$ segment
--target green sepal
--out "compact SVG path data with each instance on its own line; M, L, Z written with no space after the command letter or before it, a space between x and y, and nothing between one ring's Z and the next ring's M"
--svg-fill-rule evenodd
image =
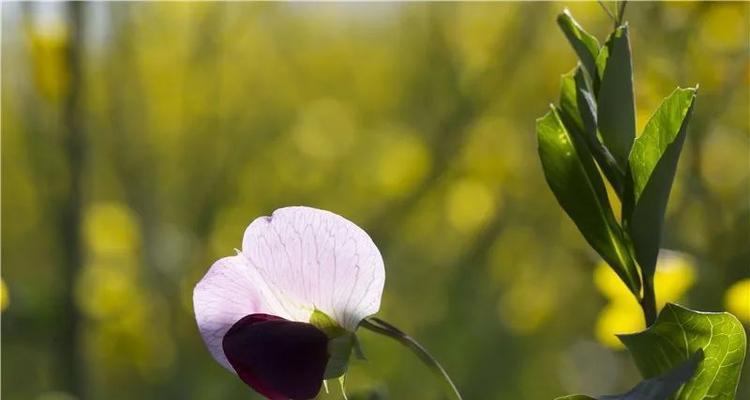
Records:
M342 335L346 333L347 331L325 313L317 309L315 309L310 317L309 323L324 332L329 339L331 339Z
M324 379L332 379L342 377L347 371L350 358L353 349L358 346L355 334L347 331L326 314L321 311L316 309L312 314L309 322L325 333L328 338L328 353L329 357L324 374Z
M324 379L331 379L343 376L347 371L351 354L355 343L355 335L352 333L346 333L344 334L329 340L328 347L329 358L324 375Z

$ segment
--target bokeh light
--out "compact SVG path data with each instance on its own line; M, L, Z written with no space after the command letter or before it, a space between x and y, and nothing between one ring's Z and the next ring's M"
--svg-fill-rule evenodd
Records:
M2 9L2 252L2 399L177 399L258 398L211 359L198 334L192 310L192 288L213 261L241 246L239 239L251 220L282 206L302 204L335 211L367 229L385 257L387 280L380 316L412 334L443 362L468 399L551 398L570 392L622 393L640 378L614 335L643 328L641 310L616 276L600 261L549 192L538 158L533 123L559 95L559 76L573 68L577 59L554 20L566 5L586 28L603 40L612 24L597 3L265 3L137 2L45 3L3 2ZM664 252L656 274L657 303L676 301L705 310L734 312L748 324L747 281L750 193L749 6L740 2L633 2L626 7L632 42L638 126L642 127L663 98L677 86L701 85L665 223L664 246L679 252ZM367 362L355 362L346 382L351 399L438 399L441 385L395 344L362 334ZM737 397L750 398L747 369ZM327 398L340 398L335 388Z
M729 287L726 292L724 301L727 311L733 314L746 324L750 324L750 277L736 282Z

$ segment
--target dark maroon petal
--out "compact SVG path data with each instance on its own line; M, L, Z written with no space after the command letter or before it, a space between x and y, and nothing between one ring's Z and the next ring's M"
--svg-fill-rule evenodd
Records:
M327 336L312 324L289 321L272 315L262 314L251 314L241 319L232 326L223 338L223 350L229 362L244 382L260 393L272 400L301 400L314 398L319 392L328 359L327 348Z

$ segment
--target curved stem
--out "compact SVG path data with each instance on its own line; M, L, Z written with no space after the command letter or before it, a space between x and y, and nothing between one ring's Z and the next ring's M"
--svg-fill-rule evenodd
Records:
M362 321L360 326L371 331L388 337L397 341L408 348L417 355L419 359L435 373L440 376L451 390L457 400L463 400L457 388L446 371L435 358L430 355L424 347L420 345L417 341L394 326L376 317L370 317Z

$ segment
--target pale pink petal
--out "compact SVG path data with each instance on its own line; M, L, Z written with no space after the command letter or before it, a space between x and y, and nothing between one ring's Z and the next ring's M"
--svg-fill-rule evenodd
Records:
M216 261L194 289L193 296L193 303L196 319L201 335L213 357L227 369L234 371L223 352L222 341L224 336L234 323L249 314L260 313L276 315L284 318L288 318L273 300L263 280L250 266L246 258L240 255L220 259Z
M368 235L353 223L334 213L307 207L287 207L275 211L271 217L261 217L252 222L244 233L242 254L263 279L272 293L275 303L293 320L307 322L314 308L324 312L348 330L354 331L362 319L378 311L385 278L383 261L379 251Z

